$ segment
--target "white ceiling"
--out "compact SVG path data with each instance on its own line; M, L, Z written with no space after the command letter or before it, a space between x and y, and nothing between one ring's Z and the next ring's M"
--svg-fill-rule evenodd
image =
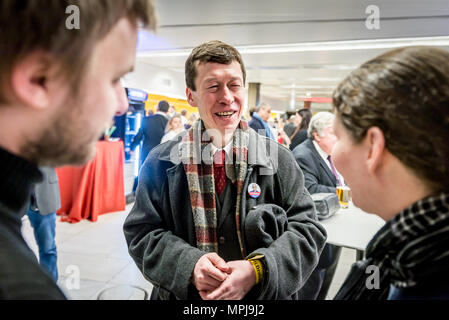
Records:
M138 59L140 63L145 63L183 73L185 60L193 47L210 40L220 40L235 46L242 52L248 73L248 81L261 83L261 95L279 100L282 104L277 108L288 109L293 85L297 102L309 92L313 97L331 97L334 88L349 72L365 61L393 47L414 44L437 45L449 50L449 0L443 0L375 0L363 1L339 0L307 1L278 0L155 0L159 18L159 26L156 36L142 32L140 39ZM366 27L366 20L370 14L364 13L369 5L375 5L380 11L380 28L372 31ZM287 48L289 52L278 52Z

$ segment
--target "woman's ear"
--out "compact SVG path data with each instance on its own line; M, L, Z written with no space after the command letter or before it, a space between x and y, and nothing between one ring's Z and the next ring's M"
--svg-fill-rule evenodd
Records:
M381 129L377 127L371 127L367 132L365 139L365 142L369 148L368 153L367 164L368 172L373 173L383 164L385 148L385 137Z
M36 109L44 109L48 107L51 100L49 96L48 85L48 79L50 75L50 61L48 55L41 51L37 51L28 55L13 66L11 73L10 83L13 97L18 100L20 104Z

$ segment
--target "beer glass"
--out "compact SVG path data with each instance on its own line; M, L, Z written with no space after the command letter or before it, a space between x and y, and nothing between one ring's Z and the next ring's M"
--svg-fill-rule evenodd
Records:
M338 196L340 204L342 208L348 208L349 206L349 202L351 198L351 191L349 187L347 186L337 186L336 188L336 192Z

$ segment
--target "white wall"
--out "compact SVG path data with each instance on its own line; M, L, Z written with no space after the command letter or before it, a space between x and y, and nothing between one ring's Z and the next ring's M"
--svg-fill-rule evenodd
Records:
M273 110L286 111L291 111L289 106L290 102L285 99L283 99L273 98L265 95L261 95L260 102L264 102L270 104ZM312 103L312 112L329 111L333 108L331 104L313 103ZM298 110L303 108L304 106L304 102L298 100L295 106L295 110Z
M155 94L159 94L174 98L186 99L185 92L186 87L185 80L184 71L180 72L156 66L137 60L135 70L134 72L126 76L125 81L125 85L130 88L134 88L144 90L149 93ZM260 98L260 102L264 102L270 104L274 110L289 110L289 101L267 96L262 94ZM312 112L327 111L331 109L331 106L327 104L320 104L316 103L312 105ZM297 110L302 108L303 102L299 101L296 105Z
M178 72L148 64L137 60L134 72L125 77L125 85L130 88L140 89L153 94L159 94L175 98L186 99L185 90L186 86L185 83L184 72Z

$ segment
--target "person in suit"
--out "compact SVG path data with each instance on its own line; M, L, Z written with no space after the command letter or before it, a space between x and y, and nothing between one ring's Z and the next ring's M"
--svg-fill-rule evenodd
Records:
M336 185L343 185L344 181L333 165L330 155L336 140L333 130L334 115L328 112L319 112L312 119L308 131L308 139L294 149L293 152L296 160L304 173L306 186L311 194L318 193L336 193Z
M61 206L58 178L55 169L48 167L41 167L40 170L43 175L43 181L35 186L34 191L31 195L31 200L26 213L33 228L35 239L39 249L39 262L42 268L47 271L56 283L58 279L57 258L57 250L55 241L56 221L56 212Z
M159 103L157 108L158 112L152 116L146 117L143 120L142 125L137 134L134 138L132 142L130 147L133 152L143 139L142 153L141 154L139 167L141 167L144 162L146 158L153 148L160 144L162 139L165 134L165 130L167 126L169 120L168 113L170 106L168 102L162 99Z
M253 112L251 121L249 122L249 126L258 133L265 136L270 139L277 140L274 135L268 123L271 113L271 106L265 103L263 103Z
M308 133L308 139L293 150L294 157L302 170L305 178L305 186L311 194L318 193L336 193L336 186L344 184L344 180L334 167L330 155L336 140L336 138L333 132L334 115L328 112L321 112L313 116L310 122ZM333 245L326 244L321 256L317 267L302 289L301 296L304 299L317 300L324 300L326 296L335 272L339 257L341 252L341 248Z

